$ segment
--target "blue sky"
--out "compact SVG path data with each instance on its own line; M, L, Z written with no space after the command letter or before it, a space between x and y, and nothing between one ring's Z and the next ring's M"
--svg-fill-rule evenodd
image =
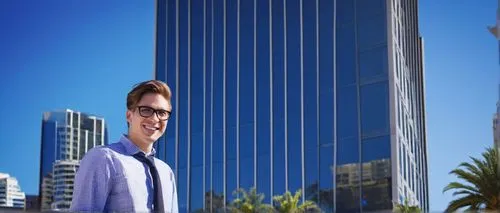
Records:
M38 194L38 179L40 148L40 128L42 112L68 108L105 117L109 125L110 141L115 141L126 128L125 117L125 102L126 94L133 84L153 77L154 1L119 0L51 1L23 3L15 0L3 0L0 4L0 98L0 171L17 177L23 190L29 194ZM498 60L498 43L485 27L495 23L496 0L468 1L446 0L420 0L420 30L425 42L426 91L429 164L430 198L431 210L443 210L451 197L451 193L442 194L442 189L453 177L447 173L470 155L479 156L486 146L492 145L492 119L498 94L499 71Z
M2 0L0 4L0 87L0 117L4 119L0 123L0 172L5 172L17 177L23 190L29 194L38 194L38 178L40 149L41 121L43 112L67 108L98 115L104 117L108 123L111 142L126 130L125 109L126 95L133 85L141 81L153 78L154 16L153 1L119 0L104 1L98 0L74 1L32 1L28 3L14 0Z

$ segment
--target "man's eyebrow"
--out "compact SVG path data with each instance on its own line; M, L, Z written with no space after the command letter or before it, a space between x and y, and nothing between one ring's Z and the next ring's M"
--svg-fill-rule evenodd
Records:
M171 112L171 110L160 108L158 109L156 109L154 110L161 111Z
M139 106L145 106L153 109L157 111L166 111L170 112L172 111L167 109L161 108L156 108L152 106L142 105Z

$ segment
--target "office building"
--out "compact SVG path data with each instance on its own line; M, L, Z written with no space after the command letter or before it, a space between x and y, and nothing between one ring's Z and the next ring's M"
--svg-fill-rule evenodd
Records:
M21 188L16 178L4 173L0 173L0 207L9 207L17 209L23 209L25 206L25 201L26 197L24 192L21 191Z
M87 151L96 146L108 144L107 127L104 119L96 116L67 109L62 111L48 112L43 113L42 128L40 177L39 178L40 203L42 211L49 210L66 210L70 207L73 191L74 177L79 166L79 162Z
M367 212L391 210L394 203L403 203L405 199L425 210L429 209L424 90L423 41L418 31L418 0L156 0L156 43L155 78L167 82L173 93L173 116L169 122L166 135L157 142L158 155L174 169L177 179L180 212L192 212L203 210L213 212L226 206L235 198L232 192L239 188L255 188L266 196L265 202L272 203L272 196L301 189L304 193L303 200L313 200L326 212Z

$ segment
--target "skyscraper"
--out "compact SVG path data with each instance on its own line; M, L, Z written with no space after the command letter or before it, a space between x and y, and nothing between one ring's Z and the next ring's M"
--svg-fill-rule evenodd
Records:
M71 202L73 190L74 178L79 165L79 162L87 151L95 146L108 144L107 128L104 119L91 115L67 109L63 111L51 112L43 112L42 126L40 178L40 196L41 210L64 210L69 209Z
M156 0L156 79L167 81L173 92L173 116L166 133L157 144L159 156L172 166L177 175L180 212L192 212L203 209L213 212L236 199L232 193L235 189L256 187L258 192L266 194L265 202L272 203L271 196L300 189L304 193L303 200L314 200L325 212L366 212L392 209L394 204L406 200L428 211L427 151L425 121L423 43L418 27L418 0Z
M24 192L22 192L18 182L16 178L4 173L0 173L0 207L4 207L23 208L25 207L25 201L26 197Z

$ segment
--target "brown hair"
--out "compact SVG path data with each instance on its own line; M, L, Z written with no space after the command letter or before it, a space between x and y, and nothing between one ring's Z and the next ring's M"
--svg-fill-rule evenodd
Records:
M157 80L150 80L148 81L142 82L134 86L134 88L128 93L127 98L127 109L131 110L135 108L140 101L143 96L144 95L148 93L154 93L162 95L171 105L170 99L171 101L171 91L167 84L161 81Z

